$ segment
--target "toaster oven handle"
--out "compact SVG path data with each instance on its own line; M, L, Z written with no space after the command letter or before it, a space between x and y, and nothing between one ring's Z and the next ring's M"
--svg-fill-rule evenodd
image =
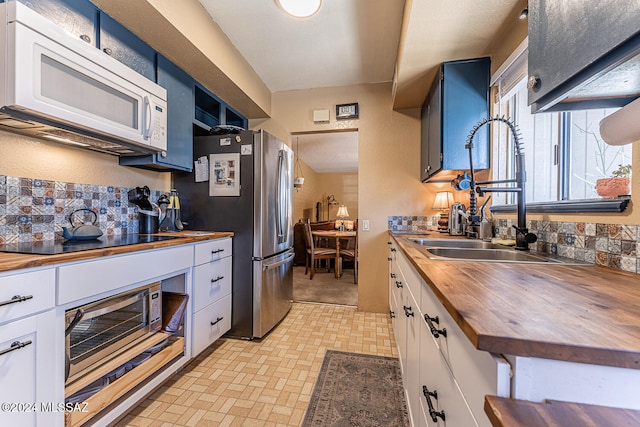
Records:
M148 293L146 291L141 291L132 296L126 296L118 298L112 298L102 302L96 303L96 305L84 308L85 312L83 318L86 320L101 316L125 307L145 298Z
M143 137L145 140L149 140L152 132L153 120L153 113L151 103L149 97L145 96L143 100L144 107L143 120Z

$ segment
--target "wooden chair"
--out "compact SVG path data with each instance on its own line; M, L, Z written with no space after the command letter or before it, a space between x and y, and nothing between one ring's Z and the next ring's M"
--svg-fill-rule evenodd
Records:
M355 238L345 239L346 241L344 245L342 243L340 246L340 256L346 260L352 260L354 268L354 283L358 284L358 221L357 218L354 222L354 230L356 234ZM353 242L353 245L350 245L350 242Z
M334 259L336 255L336 250L329 248L316 248L311 230L311 227L308 220L303 224L306 250L305 273L306 275L310 270L310 280L313 279L315 272L315 265L317 260L325 259L327 260Z

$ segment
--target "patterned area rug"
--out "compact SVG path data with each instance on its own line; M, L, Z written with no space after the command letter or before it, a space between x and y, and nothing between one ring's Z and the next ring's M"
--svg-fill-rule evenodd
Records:
M397 358L385 357L327 350L302 427L350 427L357 426L361 427L380 426L406 427L410 425L402 384L399 362Z

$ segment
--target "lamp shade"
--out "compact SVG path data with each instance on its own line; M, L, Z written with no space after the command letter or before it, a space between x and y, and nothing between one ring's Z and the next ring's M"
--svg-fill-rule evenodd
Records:
M432 209L443 210L449 209L453 202L453 196L452 192L448 191L442 191L437 192Z
M277 0L281 8L286 12L291 15L295 17L303 18L308 17L316 13L319 9L321 5L321 0Z
M349 214L347 209L345 205L341 205L338 209L336 216L339 218L344 218L349 217Z

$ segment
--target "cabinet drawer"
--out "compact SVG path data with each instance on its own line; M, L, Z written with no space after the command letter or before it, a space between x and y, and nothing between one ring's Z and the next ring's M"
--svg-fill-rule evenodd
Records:
M421 299L422 286L424 281L413 267L405 257L404 255L397 256L397 266L405 286L409 288L414 297L417 304L420 305Z
M228 295L223 298L194 314L193 331L193 341L192 354L194 357L219 338L231 328L231 295Z
M227 257L222 259L198 266L194 268L194 288L193 295L194 313L225 296L231 293L232 261L232 257Z
M434 341L460 387L460 388L477 420L485 420L484 409L484 396L488 394L506 397L510 396L510 364L500 356L476 349L466 337L449 314L435 296L426 284L423 288L421 309L423 323ZM433 327L441 331L446 329L446 336L439 332L431 331L425 316L438 319L437 323L431 320ZM484 424L480 421L480 425Z
M190 244L164 249L159 249L126 255L103 258L59 267L58 276L58 304L62 305L85 298L116 290L122 287L134 284L146 284L163 275L190 268L192 264L193 249Z
M232 253L232 238L226 238L224 239L218 239L195 245L195 258L194 265L199 265L230 256Z
M53 308L55 303L55 269L43 270L0 277L0 303L8 303L0 306L0 324L15 319Z
M420 359L419 386L408 392L420 400L421 419L419 425L424 426L446 426L467 427L490 426L488 419L482 414L484 420L478 420L470 408L455 379L432 337L427 326L422 324L420 331ZM429 397L434 411L443 413L445 420L431 412L427 401ZM427 397L424 393L426 385L428 392L437 393L437 399L433 396ZM436 416L436 421L433 421L432 416Z

